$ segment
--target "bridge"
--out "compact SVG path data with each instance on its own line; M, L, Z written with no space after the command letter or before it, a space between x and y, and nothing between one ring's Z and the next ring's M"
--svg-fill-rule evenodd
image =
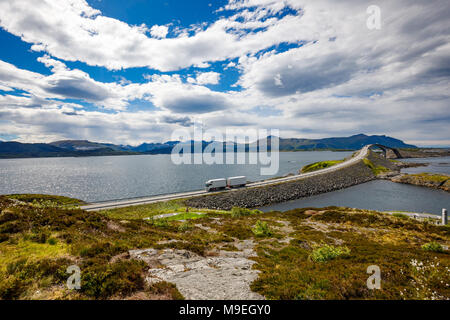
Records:
M162 195L130 199L108 201L88 204L80 207L82 209L89 211L95 211L111 209L132 206L161 202L179 199L196 197L224 192L239 192L239 189L233 189L217 192L208 192L204 190ZM298 180L327 173L336 171L354 164L364 159L368 154L370 149L374 147L385 148L381 150L392 149L388 147L380 145L371 144L365 146L361 149L352 157L340 163L333 166L312 172L299 174L291 176L267 180L249 183L245 188L252 188L271 185Z
M373 144L368 147L371 149L377 148L381 150L382 150L384 157L387 158L387 154L388 150L391 150L393 152L397 159L399 159L403 158L403 157L399 151L399 150L395 148L389 147L379 144Z

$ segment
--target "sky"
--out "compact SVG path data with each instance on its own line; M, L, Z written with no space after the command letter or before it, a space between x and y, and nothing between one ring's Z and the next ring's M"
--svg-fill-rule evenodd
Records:
M170 0L89 0L0 0L0 141L47 142L66 139L77 139L135 145L145 142L169 141L176 128L191 128L194 121L201 121L206 129L279 129L281 137L314 138L360 134L386 134L420 146L450 146L450 5L448 0L370 0L198 0L192 1ZM377 29L367 22L380 17ZM369 9L372 4L379 8L379 16Z

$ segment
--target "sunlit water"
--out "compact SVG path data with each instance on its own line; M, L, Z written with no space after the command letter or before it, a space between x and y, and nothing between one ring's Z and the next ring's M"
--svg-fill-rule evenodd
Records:
M260 176L260 165L178 165L173 164L169 155L106 156L102 157L65 158L0 159L0 194L25 193L38 193L62 195L73 197L91 202L147 196L203 189L205 181L216 178L244 175L251 181L256 181L297 172L303 166L317 161L342 159L352 154L352 152L340 152L322 151L318 152L280 152L280 168L277 174L270 176Z

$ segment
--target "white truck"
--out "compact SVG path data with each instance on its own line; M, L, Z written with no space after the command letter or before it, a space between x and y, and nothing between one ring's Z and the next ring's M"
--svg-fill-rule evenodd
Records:
M223 178L221 179L215 179L207 181L205 185L206 187L206 191L210 192L211 191L221 190L226 188L227 186L227 180Z
M238 176L236 177L229 177L227 180L227 186L230 188L234 188L241 187L245 186L247 182L246 177L247 176Z
M205 185L206 189L207 192L213 191L222 190L228 187L229 188L234 188L241 187L245 186L247 182L245 176L239 176L237 177L230 177L227 179L223 179L225 178L218 179L208 180Z

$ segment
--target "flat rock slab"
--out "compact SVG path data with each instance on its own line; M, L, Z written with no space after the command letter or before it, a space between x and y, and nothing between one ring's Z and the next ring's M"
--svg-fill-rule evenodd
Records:
M247 240L248 243L243 243L237 246L243 251L220 251L218 256L204 257L185 250L167 249L159 251L154 249L136 250L129 251L131 258L138 259L145 261L151 268L148 272L147 280L150 284L162 281L166 281L175 284L180 292L186 299L195 300L261 300L265 298L261 295L250 290L250 284L257 278L259 270L252 270L252 266L255 262L247 258L254 255L253 244ZM152 267L159 265L163 267Z

